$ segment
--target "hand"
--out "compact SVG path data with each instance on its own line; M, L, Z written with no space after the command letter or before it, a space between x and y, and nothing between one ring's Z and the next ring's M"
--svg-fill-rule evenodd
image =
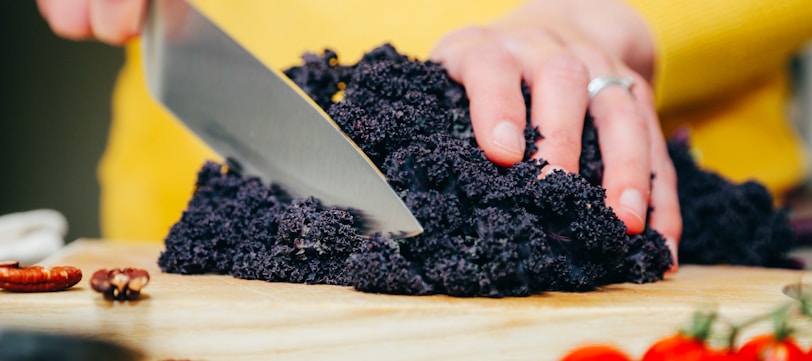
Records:
M113 45L121 45L139 34L147 6L147 0L37 0L37 4L42 15L56 34L65 38L74 40L95 39Z
M640 233L645 228L647 208L650 203L654 210L647 222L668 239L674 255L682 227L676 188L676 177L655 112L652 90L649 84L655 57L654 44L647 25L629 6L619 0L536 0L523 6L497 23L486 26L469 27L449 34L436 45L431 58L444 64L453 79L463 84L470 99L472 123L477 140L488 158L501 166L509 166L521 160L525 148L522 133L525 123L525 106L519 85L522 79L532 88L531 122L543 133L536 156L550 162L544 172L557 168L572 172L578 171L584 117L588 109L597 127L605 167L603 185L607 191L607 202L626 225L630 234ZM590 102L587 86L592 78L606 75L631 76L635 83L630 92L619 86L606 87Z

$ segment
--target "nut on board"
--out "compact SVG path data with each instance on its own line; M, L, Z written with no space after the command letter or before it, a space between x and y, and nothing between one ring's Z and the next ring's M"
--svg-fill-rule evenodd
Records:
M19 261L0 261L0 288L15 292L51 292L64 290L73 286L82 280L82 273L80 269L69 266L60 266L52 267L34 266L20 267Z
M148 283L150 279L149 273L146 270L134 268L117 268L109 270L105 269L100 269L93 274L90 280L90 284L92 289L103 294L105 299L121 301L134 300L139 298L142 290Z

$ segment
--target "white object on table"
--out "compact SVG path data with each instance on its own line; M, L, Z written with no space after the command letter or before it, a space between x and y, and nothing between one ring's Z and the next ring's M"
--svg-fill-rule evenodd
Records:
M68 228L67 220L60 212L48 209L39 209L30 211L13 213L0 216L0 260L19 260L21 265L27 265L34 264L55 252L65 245L64 237Z

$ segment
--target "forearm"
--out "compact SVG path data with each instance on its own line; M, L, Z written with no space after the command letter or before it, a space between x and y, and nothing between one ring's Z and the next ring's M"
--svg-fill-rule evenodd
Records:
M812 36L812 8L808 0L786 0L778 1L744 0L734 2L727 0L688 0L679 2L667 0L626 0L646 19L654 35L657 51L654 82L657 95L658 108L665 113L719 99L774 73L786 64L787 60Z

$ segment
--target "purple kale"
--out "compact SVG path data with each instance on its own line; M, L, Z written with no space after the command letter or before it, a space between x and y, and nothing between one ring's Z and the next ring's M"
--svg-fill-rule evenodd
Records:
M243 179L232 171L226 171L218 164L206 163L199 172L195 193L178 222L171 228L166 240L166 251L159 257L159 263L164 271L188 274L210 272L226 273L230 270L237 246L251 232L260 231L250 235L256 237L267 232L264 227L251 227L250 223L261 222L268 217L275 218L280 204L271 188L263 185L256 179Z
M199 173L195 192L180 220L171 229L165 241L166 249L159 257L159 265L163 271L183 274L216 273L230 274L240 278L303 283L346 284L347 280L344 271L346 259L356 250L361 238L357 230L362 227L350 212L337 209L326 209L317 200L310 198L293 200L279 188L263 185L258 178L246 178L215 163L207 162Z
M360 243L360 250L347 259L347 273L353 278L347 283L360 290L368 292L414 295L422 295L435 293L432 286L423 279L420 271L414 268L414 263L406 259L400 249L402 243L383 236L379 234L374 234Z
M333 97L342 89L352 72L350 67L340 66L338 56L333 50L325 50L322 56L311 53L307 53L302 56L303 65L286 70L284 74L300 86L320 107L325 108L333 102Z
M683 220L683 234L679 252L681 262L704 264L729 264L776 267L793 266L793 262L787 258L787 254L795 245L795 237L789 222L787 211L783 209L774 209L772 196L763 185L753 181L735 184L714 173L700 169L693 160L686 139L675 139L669 142L669 152L677 171L679 198Z
M350 285L362 291L401 294L447 294L457 296L524 296L549 290L584 291L615 282L650 282L660 280L672 261L662 236L649 228L639 235L627 236L625 226L605 204L605 191L600 187L603 167L595 128L590 118L585 119L580 175L555 172L540 180L538 174L545 162L529 159L541 134L528 124L525 136L528 145L524 161L510 168L500 168L486 159L472 133L467 97L462 86L452 81L438 63L414 61L387 44L365 55L355 66L340 65L334 52L326 51L322 56L306 55L304 64L286 71L370 157L423 226L424 234L406 240L378 234L361 236L362 220L345 210L324 207L315 199L290 199L283 191L210 163L201 170L195 193L180 221L170 230L159 264L164 271L183 273L225 272L237 277L273 281ZM529 116L530 92L525 85L523 89Z

